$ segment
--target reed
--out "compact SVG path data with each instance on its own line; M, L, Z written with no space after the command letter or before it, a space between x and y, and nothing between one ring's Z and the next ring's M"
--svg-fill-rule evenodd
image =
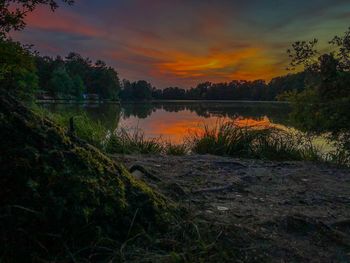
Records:
M308 137L300 133L287 131L276 128L267 128L259 129L248 127L240 127L231 121L224 123L220 123L212 127L204 125L202 129L192 133L188 136L187 141L191 148L192 152L200 154L212 154L217 155L250 158L273 160L320 160L322 155L317 148L313 145Z

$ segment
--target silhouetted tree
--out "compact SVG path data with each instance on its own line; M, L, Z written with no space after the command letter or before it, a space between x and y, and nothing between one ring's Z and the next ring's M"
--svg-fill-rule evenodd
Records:
M34 11L38 5L49 5L53 12L58 6L58 1L52 0L0 0L0 36L4 37L6 33L8 33L12 30L19 30L23 29L26 25L24 19L27 13ZM68 4L73 4L75 0L61 0Z
M350 133L350 113L349 109L350 101L350 61L349 57L350 49L350 28L343 36L337 36L330 42L334 48L333 52L320 55L316 50L314 44L310 49L310 42L299 42L293 45L293 51L288 50L292 60L291 65L304 65L305 71L310 73L314 76L319 76L308 82L308 88L301 92L290 95L289 99L292 103L293 107L293 112L292 116L295 123L302 129L319 133L331 133L331 139L335 139L339 144L339 149L343 149L346 158L350 161L350 143L349 139ZM317 43L316 40L311 43Z

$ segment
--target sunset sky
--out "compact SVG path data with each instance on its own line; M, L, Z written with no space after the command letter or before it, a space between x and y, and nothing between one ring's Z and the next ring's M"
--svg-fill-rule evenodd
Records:
M117 69L121 78L133 80L145 79L160 88L171 86L190 87L201 81L229 81L233 79L268 79L286 73L285 69L288 64L286 50L295 40L308 40L315 37L320 39L320 48L324 47L328 40L336 34L342 34L350 25L350 0L245 0L215 0L76 0L74 7L62 6L53 14L46 8L39 9L27 17L28 27L24 31L14 34L14 38L23 42L34 44L36 49L44 55L67 55L71 50L94 59L101 59Z

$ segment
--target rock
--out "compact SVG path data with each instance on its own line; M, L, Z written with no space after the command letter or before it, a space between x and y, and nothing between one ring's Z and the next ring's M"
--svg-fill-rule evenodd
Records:
M217 210L222 211L228 211L229 209L229 208L222 206L217 206Z
M161 182L161 179L159 178L142 166L141 165L135 164L129 170L129 172L135 176L137 178L142 179L140 178L144 177L148 178L154 181Z

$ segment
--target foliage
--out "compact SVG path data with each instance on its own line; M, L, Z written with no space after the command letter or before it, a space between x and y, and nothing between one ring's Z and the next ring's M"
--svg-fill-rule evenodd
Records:
M132 82L123 79L123 83L121 93L121 98L124 100L150 100L152 97L152 88L151 84L143 80Z
M39 5L49 5L53 12L58 6L58 1L52 0L2 0L0 3L0 37L2 37L7 33L8 33L12 30L19 30L23 29L26 25L24 19L27 13L34 11ZM63 0L61 1L69 4L73 4L75 0Z
M50 82L50 86L53 92L60 95L61 96L66 96L70 93L73 88L73 84L72 80L64 67L59 67L61 68L57 68L52 72L52 76Z
M120 87L119 78L117 72L113 68L109 67L102 61L98 60L92 68L89 85L92 93L97 93L101 97L99 98L116 100L118 98Z
M79 54L71 52L65 59L58 57L54 59L49 57L44 57L36 56L36 65L38 69L40 88L56 98L61 97L63 93L66 96L73 96L74 98L81 99L85 93L96 94L102 99L106 99L117 100L119 95L120 87L118 73L112 68L107 66L103 61L99 60L94 63L88 58L83 58Z
M170 217L170 207L165 198L131 176L124 167L113 162L94 147L77 138L46 118L32 112L5 93L0 93L0 136L1 140L0 157L0 182L4 189L0 194L0 260L5 262L70 261L77 257L97 261L103 257L103 248L121 246L128 236L146 229L150 231L154 225L157 231L165 227Z
M38 88L38 81L36 73L35 66L32 56L29 50L21 45L20 43L7 39L0 39L0 82L1 88L5 89L9 92L20 98L25 99L31 99Z
M234 80L228 83L216 83L206 82L198 84L196 87L187 90L176 87L169 87L162 90L153 88L152 93L152 99L175 100L251 100L255 101L264 100L275 100L277 96L290 91L300 91L304 89L306 76L305 72L300 72L302 73L290 74L274 78L268 83L262 80L249 81L239 80Z
M75 98L80 99L84 98L83 97L83 95L86 90L84 83L82 79L79 75L75 75L74 77L73 75L72 82L73 87L72 90L72 94Z
M341 157L342 160L350 164L350 145L349 141L350 129L350 113L349 109L350 101L350 64L349 60L350 46L350 28L342 37L336 36L330 43L334 45L334 51L328 54L324 54L320 55L315 48L317 41L312 41L312 45L305 42L298 42L293 45L293 50L289 52L292 59L291 65L303 65L308 74L314 76L308 82L307 89L299 93L294 94L290 94L289 99L292 104L293 110L291 116L294 122L300 129L318 134L326 133L330 140L335 141L338 147L338 154L334 154Z

